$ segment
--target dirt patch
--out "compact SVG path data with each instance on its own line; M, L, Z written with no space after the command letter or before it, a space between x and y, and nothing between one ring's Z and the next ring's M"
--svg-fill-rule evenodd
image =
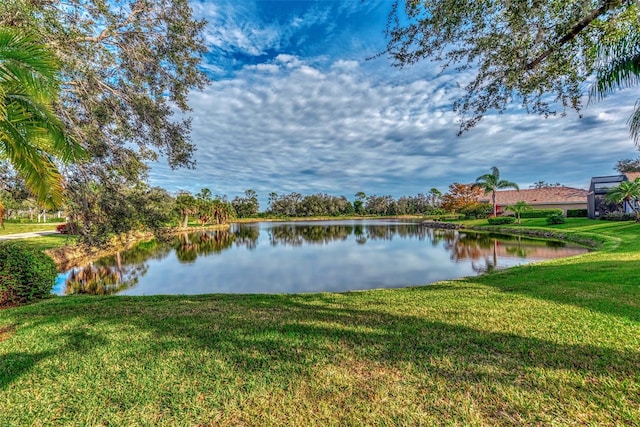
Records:
M4 327L0 326L0 342L2 342L8 339L15 333L16 327L15 325L11 325Z

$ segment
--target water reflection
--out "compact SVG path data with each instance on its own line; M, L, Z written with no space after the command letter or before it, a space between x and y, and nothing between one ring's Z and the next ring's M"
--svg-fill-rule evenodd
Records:
M481 273L526 262L582 253L586 249L566 246L562 243L531 240L522 238L427 228L418 223L370 221L366 222L327 222L238 224L229 229L176 235L161 241L146 242L131 250L102 259L88 266L73 269L65 273L66 282L55 292L61 294L139 294L232 292L255 293L340 291L378 287L395 287L424 284L434 281Z

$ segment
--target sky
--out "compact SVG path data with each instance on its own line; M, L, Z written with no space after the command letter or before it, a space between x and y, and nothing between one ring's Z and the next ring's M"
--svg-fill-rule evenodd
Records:
M582 117L570 110L566 116L544 117L528 114L516 104L504 114L489 114L475 128L458 137L458 121L452 107L469 75L449 71L441 73L440 64L427 61L402 69L394 67L386 56L369 59L386 48L384 30L391 0L202 0L190 2L197 18L208 20L204 35L209 51L201 64L212 82L204 90L191 92L192 141L196 146L195 169L170 170L164 161L151 165L150 182L174 192L181 190L196 192L205 186L215 194L232 199L250 189L257 191L264 210L269 192L343 195L352 200L356 192L397 197L427 192L434 187L445 193L452 182L470 183L497 165L503 178L516 182L524 189L541 180L586 189L592 176L613 175L616 160L638 157L626 124L638 96L637 88L627 89L583 109Z

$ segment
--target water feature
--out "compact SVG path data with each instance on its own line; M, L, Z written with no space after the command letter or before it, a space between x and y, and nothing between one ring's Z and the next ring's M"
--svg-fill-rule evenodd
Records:
M570 256L586 252L585 248L554 242L463 231L430 229L417 222L368 220L362 221L267 222L246 224L233 224L229 230L176 235L164 241L145 242L133 249L60 274L54 292L60 295L78 293L132 295L226 293L288 293L361 290L376 288L390 288L423 285L436 281L478 274L497 268L503 268L553 258Z

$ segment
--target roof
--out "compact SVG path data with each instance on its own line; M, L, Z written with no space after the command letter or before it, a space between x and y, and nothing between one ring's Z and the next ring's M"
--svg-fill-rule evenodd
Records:
M640 172L628 172L624 174L627 176L627 177L629 181L633 181L638 178L640 178Z
M500 206L509 205L513 205L520 201L533 205L540 204L558 204L587 203L587 192L589 191L565 186L561 187L551 187L536 189L510 190L502 190L496 191L496 204ZM492 202L490 193L480 198L480 202Z

